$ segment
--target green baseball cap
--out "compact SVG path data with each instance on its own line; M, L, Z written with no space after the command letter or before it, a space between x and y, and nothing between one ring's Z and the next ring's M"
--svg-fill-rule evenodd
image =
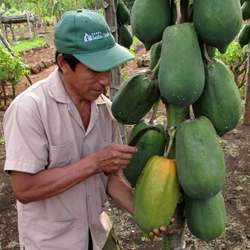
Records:
M108 25L103 16L95 11L84 9L73 11L67 11L60 19L55 28L55 42L56 50L60 53L71 54L82 63L91 69L97 71L107 71L128 61L134 58L134 57L128 50L117 43L112 35Z

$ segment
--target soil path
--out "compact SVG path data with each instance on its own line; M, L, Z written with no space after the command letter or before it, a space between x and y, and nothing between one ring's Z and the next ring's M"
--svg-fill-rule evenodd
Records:
M227 212L227 226L225 234L216 240L208 243L195 239L186 229L186 249L209 250L241 250L250 249L250 231L249 227L250 223L250 205L249 201L250 197L250 189L249 182L250 174L249 170L250 158L250 127L239 125L236 129L226 134L221 140L221 144L224 150L227 168L227 173L225 186L223 190ZM8 175L2 171L0 173L0 249L18 249L17 218L14 196L10 187ZM145 238L140 230L133 221L129 214L121 210L111 202L107 204L106 210L112 218L123 249L127 250L138 249L144 249L153 250L160 249L160 239L152 242ZM46 57L52 61L54 54L54 47L50 42L49 47L30 53L25 53L24 58L26 63L31 65L42 60ZM47 76L56 66L50 66L38 74L31 75L31 78L34 82ZM125 74L130 75L139 70L136 62L131 62L122 70ZM4 145L0 145L0 170L4 168L5 150ZM27 81L24 79L22 83L18 85L18 93L22 92L27 86ZM159 119L165 119L165 113L164 106L161 106L158 112ZM0 121L1 123L4 113L0 112ZM140 56L146 53L144 51L140 51ZM2 136L2 126L0 126L1 132Z

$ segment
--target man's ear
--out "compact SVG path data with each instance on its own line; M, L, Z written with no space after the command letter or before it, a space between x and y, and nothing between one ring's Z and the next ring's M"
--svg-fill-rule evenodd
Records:
M70 66L68 65L67 60L66 62L62 54L59 54L57 57L57 64L60 69L62 73L66 73L70 70L71 70Z

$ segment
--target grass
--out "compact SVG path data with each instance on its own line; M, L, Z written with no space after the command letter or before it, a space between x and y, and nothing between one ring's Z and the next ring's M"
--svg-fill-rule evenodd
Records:
M34 38L25 40L21 40L16 42L12 44L12 47L13 51L17 52L17 53L29 50L36 48L38 48L43 46L47 43L46 42L45 38L41 37L36 37Z

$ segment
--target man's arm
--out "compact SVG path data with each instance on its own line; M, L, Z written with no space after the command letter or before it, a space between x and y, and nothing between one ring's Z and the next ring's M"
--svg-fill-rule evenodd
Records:
M122 175L117 173L118 174L112 175L110 175L108 179L107 188L106 192L121 208L125 208L128 212L132 214L133 212L133 195L131 186L128 183Z
M129 213L133 214L133 194L131 186L128 183L122 175L117 174L115 175L110 175L108 181L107 188L107 192L110 196L121 208L125 208ZM172 219L170 225L168 226L161 226L160 228L156 228L152 230L153 231L149 233L149 237L152 241L155 237L160 237L164 234L181 233L181 231L177 224L176 225L175 219Z
M89 177L100 172L111 173L116 172L128 164L136 149L126 145L110 144L99 151L82 159L79 161L63 167L53 168L41 171L35 174L23 173L24 172L13 171L10 173L13 190L18 200L23 203L28 203L34 201L42 200L53 196L63 192L82 181L86 180Z

